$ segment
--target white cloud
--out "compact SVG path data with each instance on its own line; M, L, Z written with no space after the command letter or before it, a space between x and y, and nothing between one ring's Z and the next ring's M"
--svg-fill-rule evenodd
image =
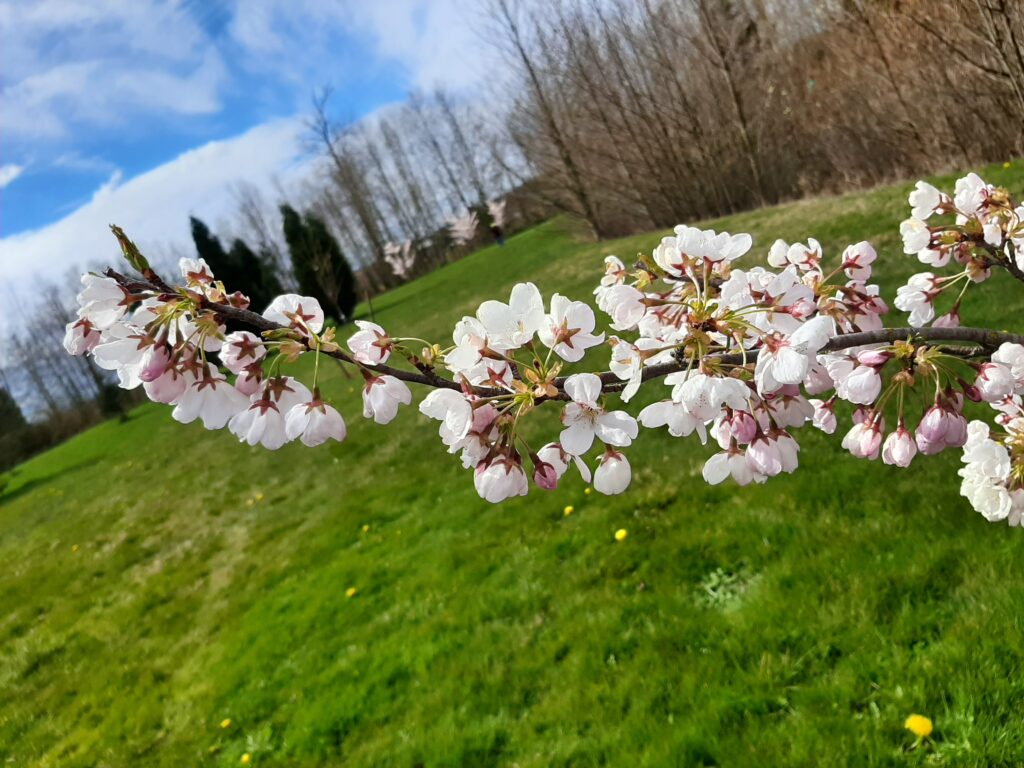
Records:
M414 86L428 88L441 84L456 90L468 89L478 85L488 77L489 52L479 39L473 25L480 20L480 3L467 0L379 0L368 3L357 3L350 11L350 17L360 28L374 36L378 55L399 61L406 69Z
M347 35L362 41L376 53L375 62L361 62L361 68L383 62L398 63L413 87L428 88L440 84L459 90L475 86L487 77L487 65L480 65L488 54L473 30L481 5L475 0L384 0L325 3L320 0L260 0L239 5L230 25L231 38L252 57L254 67L267 62L278 68L278 74L298 79L308 72L308 60L304 62L293 54L299 39L306 54L315 52L311 59L336 54L337 35Z
M24 169L23 165L11 164L0 165L0 189L5 188L21 175Z
M147 172L124 181L117 171L95 191L90 201L58 221L38 229L15 234L0 239L0 269L8 285L21 295L39 278L61 278L69 269L98 263L117 264L119 253L107 227L111 222L121 225L143 250L190 243L188 216L194 214L213 224L232 213L233 200L227 189L234 182L244 181L268 191L278 180L286 187L308 173L309 161L302 152L300 139L304 128L300 119L294 118L270 121L231 139L209 142Z
M112 124L139 114L206 114L220 109L220 92L226 82L226 69L215 46L194 18L179 4L151 0L39 0L0 0L0 39L4 39L4 67L0 84L5 109L0 114L0 128L7 139L36 142L41 138L62 138L83 126Z

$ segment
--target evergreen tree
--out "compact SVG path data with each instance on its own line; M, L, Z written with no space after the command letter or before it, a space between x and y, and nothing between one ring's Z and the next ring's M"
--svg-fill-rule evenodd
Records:
M229 291L242 290L237 284L238 273L219 240L204 222L193 215L190 219L191 233L198 257L204 259L212 271L215 277L223 282Z
M204 222L195 217L190 217L191 231L198 256L206 261L216 278L223 282L228 291L240 291L249 298L253 311L262 311L274 297L283 291L271 259L266 254L258 255L241 239L235 239L229 251L225 251L221 243Z
M243 240L235 238L227 255L230 264L244 278L239 289L249 297L253 310L262 312L276 296L282 293L283 289L267 254L256 254Z
M26 421L15 399L6 388L0 387L0 433L6 434L11 433L26 426Z
M281 208L284 235L289 249L293 270L300 292L317 298L326 313L341 321L350 320L357 301L354 275L337 242L321 219L311 212L301 215L285 203Z

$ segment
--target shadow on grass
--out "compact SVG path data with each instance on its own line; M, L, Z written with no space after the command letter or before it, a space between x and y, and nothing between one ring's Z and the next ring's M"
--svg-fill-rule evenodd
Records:
M12 472L10 476L0 481L0 506L13 501L28 492L47 484L59 476L73 473L92 465L92 461L84 460L39 477L33 478L10 490L6 490L16 472ZM8 481L5 485L4 481Z

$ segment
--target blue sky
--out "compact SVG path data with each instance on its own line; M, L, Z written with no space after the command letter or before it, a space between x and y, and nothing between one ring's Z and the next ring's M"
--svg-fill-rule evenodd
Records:
M0 0L0 277L15 290L45 273L59 280L59 272L109 259L112 252L106 223L119 222L143 245L172 246L187 238L187 215L194 212L214 224L231 211L230 185L242 180L268 190L293 188L311 171L302 125L314 88L329 84L334 88L333 109L339 118L355 119L402 98L409 89L441 84L469 93L481 83L480 44L473 30L475 0L27 0Z

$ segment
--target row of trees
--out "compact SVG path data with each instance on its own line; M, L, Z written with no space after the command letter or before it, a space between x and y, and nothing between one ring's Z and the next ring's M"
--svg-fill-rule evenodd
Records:
M542 5L492 0L492 35L503 44L507 62L515 73L514 101L506 114L506 135L548 202L585 220L596 236L674 224L818 192L997 159L1022 149L1024 122L1024 4L1007 0L773 0L566 0Z
M356 281L352 270L336 240L320 217L310 210L302 214L286 203L280 206L282 233L290 259L290 271L282 271L279 259L272 248L263 243L256 252L239 237L234 238L230 249L225 250L219 239L203 221L193 216L190 220L191 232L197 256L204 259L218 279L222 280L229 290L239 290L248 297L253 308L260 311L288 286L292 286L302 294L316 297L327 312L338 322L351 320L357 302Z

